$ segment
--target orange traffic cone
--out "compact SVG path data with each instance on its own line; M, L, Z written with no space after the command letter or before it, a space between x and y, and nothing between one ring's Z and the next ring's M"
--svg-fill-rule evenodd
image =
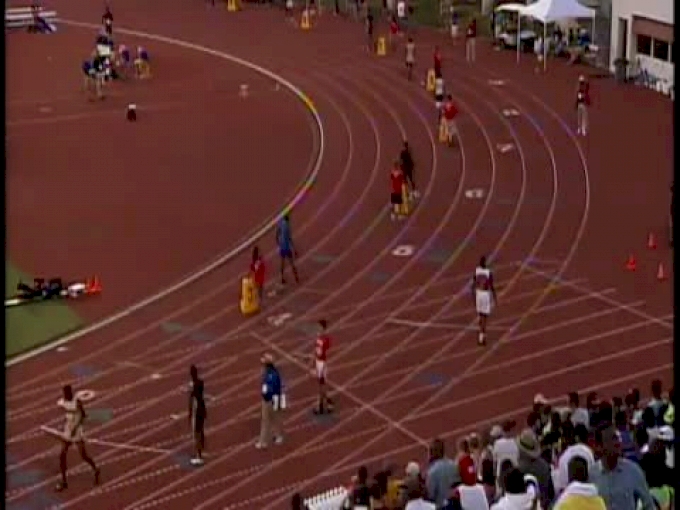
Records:
M634 256L631 253L626 264L626 269L629 271L635 271L637 266L636 260Z
M664 269L663 263L660 262L658 266L657 275L657 280L661 281L666 280L667 276Z
M648 241L647 245L648 249L652 250L657 248L657 246L654 234L650 232L648 236Z
M95 275L88 283L88 293L93 294L101 292L102 288L101 283L98 276Z

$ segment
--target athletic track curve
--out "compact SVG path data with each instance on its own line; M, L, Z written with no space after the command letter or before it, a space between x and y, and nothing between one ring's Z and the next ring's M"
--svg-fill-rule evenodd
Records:
M295 31L277 11L253 9L234 16L171 0L161 15L153 17L127 0L118 5L122 25L227 51L281 74L309 95L324 122L326 149L318 181L293 214L303 283L269 299L261 316L243 320L237 310L238 279L248 262L245 254L183 290L68 345L67 352L51 351L8 368L8 480L20 472L41 473L29 483L10 485L5 496L9 508L90 508L97 504L119 509L283 509L296 489L308 493L344 483L359 466L424 460L428 443L435 435L448 440L511 416L521 423L535 392L557 400L571 390L619 393L656 377L671 381L672 308L670 287L655 282L652 268L658 259L669 265L670 252L640 253L640 274L632 276L621 271L628 250L643 250L646 231L661 226L665 206L621 213L623 232L602 219L610 193L606 185L613 176L635 193L635 174L622 170L620 157L635 167L634 156L617 154L605 141L610 136L632 137L613 121L613 114L634 115L639 126L655 125L670 117L670 104L646 91L617 89L606 80L593 83L602 114L594 113L591 138L577 139L570 128L570 96L578 71L557 65L550 76L534 76L527 61L516 67L510 56L481 49L477 65L467 67L458 48L445 48L444 73L461 110L459 150L450 150L437 143L432 101L419 84L405 81L400 57L377 58L363 51L361 26L327 16L309 33ZM57 472L56 445L38 431L38 426L58 424L54 403L61 385L73 381L72 365L86 365L91 371L74 382L97 393L89 409L109 410L109 420L88 426L93 452L103 471L103 484L94 490L86 466L73 466L68 492L47 496ZM274 353L285 378L291 406L285 417L286 443L263 452L252 448L259 428L259 357L265 349ZM311 326L322 316L330 321L333 339L330 374L340 407L333 418L320 421L310 417L315 389L302 355L309 351ZM413 147L422 198L406 223L391 223L387 213L388 171L405 137ZM492 257L500 292L488 347L477 348L467 287L472 269L482 253ZM187 466L190 444L184 417L189 364L199 365L209 393L208 454L206 465L196 471ZM635 132L634 139L652 153L650 167L664 167L667 139ZM423 32L418 34L420 75L438 36ZM663 194L664 184L655 172L644 185ZM648 109L625 107L627 94L650 104ZM244 35L250 30L266 35L254 46ZM275 171L261 193L277 193ZM274 282L277 260L269 253L269 276ZM73 19L95 21L99 13L78 13ZM484 189L481 199L468 199L466 190ZM266 318L289 314L278 328ZM511 150L501 153L497 144L512 144ZM182 11L182 27L171 24Z

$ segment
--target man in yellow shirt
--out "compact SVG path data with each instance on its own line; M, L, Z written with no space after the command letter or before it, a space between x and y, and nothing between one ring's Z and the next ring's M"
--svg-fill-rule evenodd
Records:
M560 496L552 510L607 510L604 500L599 494L597 488L594 484L588 482L589 477L588 470L588 463L583 457L575 457L568 463L568 477L569 483Z

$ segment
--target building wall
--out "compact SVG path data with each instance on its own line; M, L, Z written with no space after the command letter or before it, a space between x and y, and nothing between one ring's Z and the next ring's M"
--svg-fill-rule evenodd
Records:
M632 63L633 73L643 70L662 81L665 88L672 86L674 79L674 59L672 30L668 30L668 25L672 29L674 22L674 0L612 0L610 59L610 67L613 71L615 60L622 56ZM645 20L643 25L656 24L664 24L665 31L671 34L663 36L665 40L648 36L652 34L635 33L632 25L641 26L640 19ZM623 49L622 44L624 29L626 33L627 43ZM638 23L633 22L637 17Z

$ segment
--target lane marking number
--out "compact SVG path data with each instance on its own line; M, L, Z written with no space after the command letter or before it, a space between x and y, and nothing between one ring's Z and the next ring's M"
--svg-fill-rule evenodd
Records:
M268 317L267 322L271 325L276 327L280 327L286 322L293 317L292 313L285 312L280 314Z
M509 152L513 150L515 146L511 143L500 143L496 145L497 149L499 152L504 154Z
M492 86L502 86L506 83L505 82L504 80L496 79L491 79L487 82Z
M513 108L508 108L510 109L504 109L502 110L502 114L506 117L515 117L519 116L519 112L518 110Z
M415 251L415 247L412 245L400 245L395 248L391 252L393 256L400 257L409 257L413 255Z
M484 197L484 190L480 188L472 188L474 189L469 189L465 191L465 194L466 198L471 199L480 199Z

